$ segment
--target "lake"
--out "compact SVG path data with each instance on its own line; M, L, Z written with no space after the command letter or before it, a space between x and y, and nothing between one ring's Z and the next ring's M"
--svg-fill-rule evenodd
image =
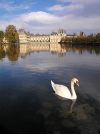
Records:
M8 46L0 47L0 129L7 133L18 134L42 134L77 134L100 134L100 46L67 45L54 43L51 44L47 43L35 43L33 44L20 44L20 46ZM55 83L65 85L70 89L70 80L75 77L79 80L80 85L78 88L75 84L75 90L77 95L77 99L72 101L68 99L65 100L55 95L51 86L51 80Z

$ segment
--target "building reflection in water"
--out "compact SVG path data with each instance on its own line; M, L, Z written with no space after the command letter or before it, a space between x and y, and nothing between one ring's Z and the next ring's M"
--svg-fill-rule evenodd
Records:
M30 44L20 44L20 56L23 58L25 58L25 56L31 53L32 51L32 53L35 52L48 51L52 53L53 54L58 54L58 56L62 56L66 55L66 49L61 47L62 46L58 43L49 43L51 44L47 43L34 43Z
M75 53L84 54L82 53L87 52L91 54L95 54L94 53L97 55L100 54L100 46L98 45L99 46L93 45L95 46L89 45L81 45L65 44L61 44L54 42L56 43L45 42L47 43L41 42L36 42L38 43L22 44L10 45L10 46L6 44L4 45L0 45L0 57L1 61L6 55L11 58L9 59L14 61L14 59L16 60L19 58L17 57L26 58L27 55L30 55L30 53L39 52L45 51L49 52L53 55L58 55L60 57L65 56L67 51L73 51L71 52ZM12 57L15 56L15 58Z

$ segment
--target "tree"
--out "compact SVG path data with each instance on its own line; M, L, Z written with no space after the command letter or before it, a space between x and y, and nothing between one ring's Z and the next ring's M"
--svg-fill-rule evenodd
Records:
M6 27L5 33L5 37L9 44L10 43L14 43L18 42L19 38L19 36L17 32L16 27L12 25L8 25L8 27Z
M1 29L0 32L0 43L4 42L3 41L4 35L4 33Z
M99 32L96 36L96 41L99 42L100 42L100 34Z

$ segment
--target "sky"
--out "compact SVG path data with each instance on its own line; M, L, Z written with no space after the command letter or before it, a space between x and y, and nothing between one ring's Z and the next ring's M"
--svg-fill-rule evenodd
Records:
M8 25L12 25L16 26L16 29L19 30L20 28L24 28L25 30L26 31L35 34L39 33L40 34L51 34L52 31L58 32L59 27L60 28L66 30L67 35L68 34L72 34L76 32L79 34L81 31L88 35L92 33L97 34L99 31L100 33L100 0L0 0L0 30L6 31L5 30Z

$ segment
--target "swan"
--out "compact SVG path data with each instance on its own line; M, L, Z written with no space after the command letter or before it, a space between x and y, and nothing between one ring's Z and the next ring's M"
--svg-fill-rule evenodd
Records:
M71 93L69 90L66 86L58 84L55 84L51 79L51 83L53 90L54 90L56 95L69 99L74 100L72 99L77 99L77 97L76 93L74 89L74 83L78 86L79 86L79 82L77 78L73 78L71 81Z

